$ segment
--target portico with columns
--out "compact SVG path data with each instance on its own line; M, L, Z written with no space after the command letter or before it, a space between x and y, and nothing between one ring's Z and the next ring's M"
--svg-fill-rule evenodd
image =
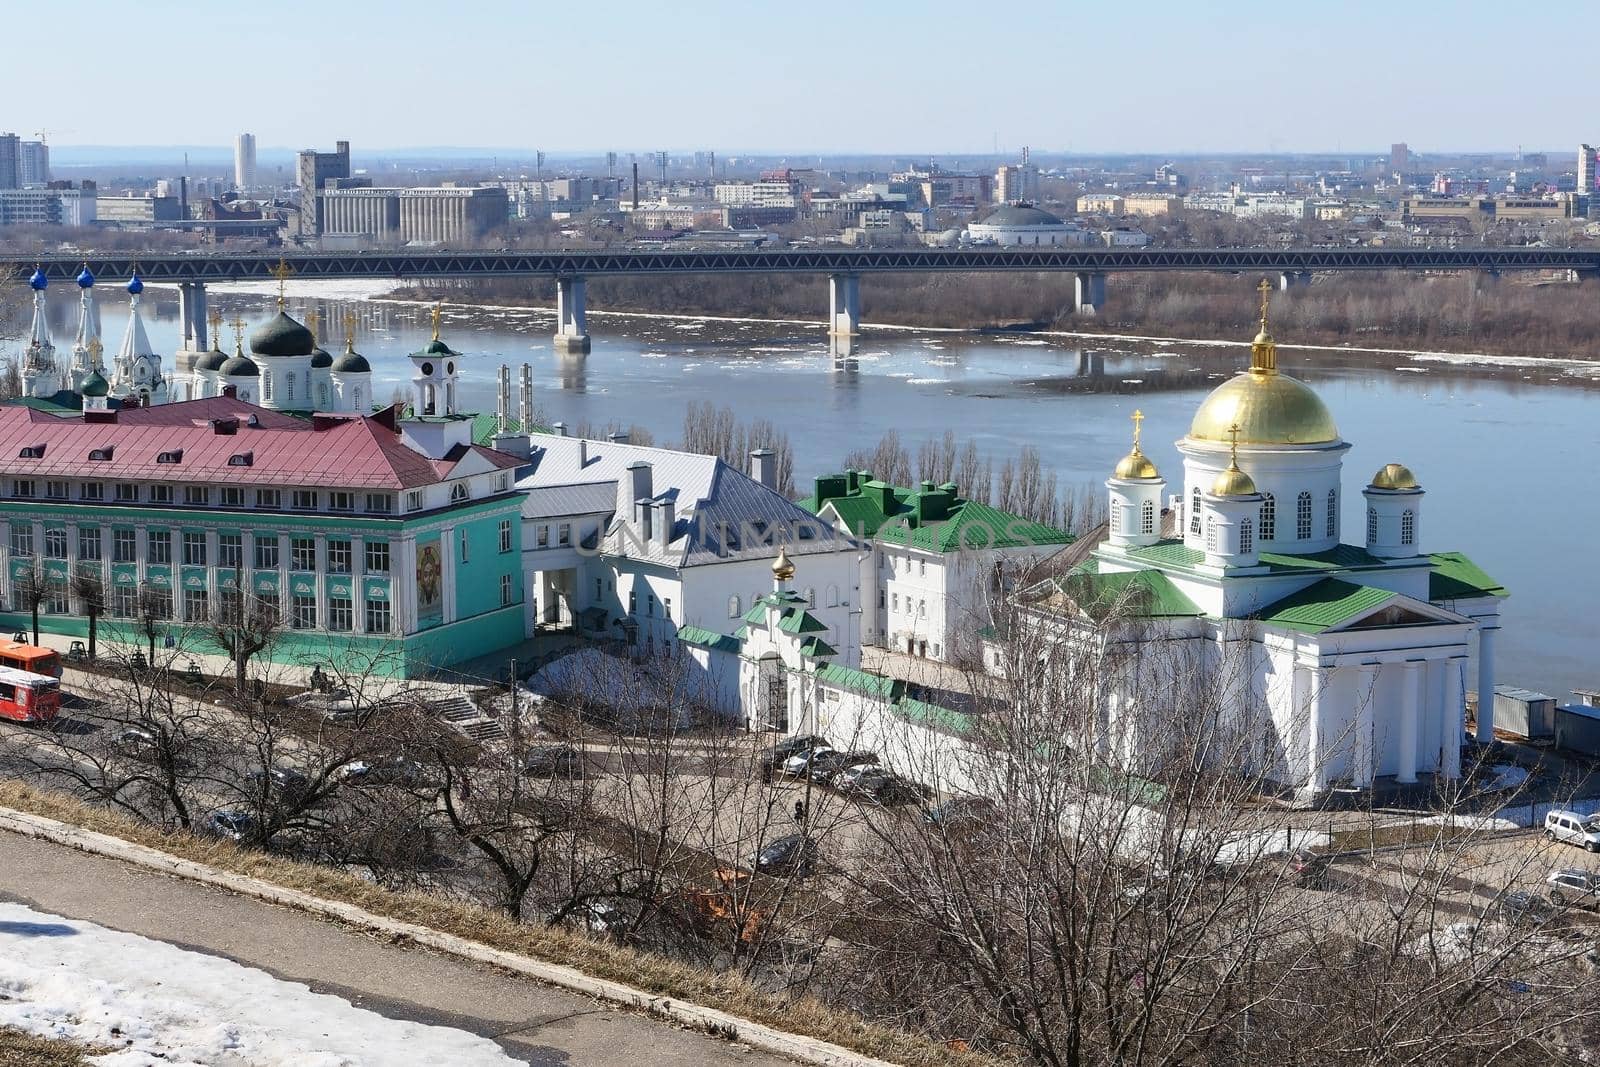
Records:
M1381 783L1407 787L1434 775L1448 780L1461 776L1467 690L1483 694L1475 727L1478 742L1493 741L1494 642L1506 590L1460 552L1424 552L1423 489L1413 472L1397 462L1384 465L1360 490L1365 512L1364 537L1352 544L1341 530L1344 442L1328 409L1310 387L1280 373L1267 319L1270 283L1262 282L1261 324L1249 368L1216 388L1201 405L1177 447L1184 462L1184 489L1169 500L1165 537L1160 508L1165 481L1139 445L1140 413L1134 412L1134 445L1107 481L1111 519L1107 538L1089 559L1066 576L1041 582L1018 598L1026 619L1104 640L1106 628L1159 626L1164 639L1188 645L1206 669L1237 671L1235 719L1248 733L1256 771L1311 801L1337 789L1368 790ZM1157 750L1174 711L1170 686L1134 679L1114 683L1105 705L1127 719L1116 743L1133 752ZM1125 620L1106 621L1092 610L1118 598L1132 605ZM1129 601L1125 591L1135 584L1144 595Z

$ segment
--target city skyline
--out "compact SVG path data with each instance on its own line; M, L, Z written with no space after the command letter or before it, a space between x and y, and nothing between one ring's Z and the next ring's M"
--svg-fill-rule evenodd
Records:
M524 10L506 0L482 0L444 21L419 2L328 7L288 0L274 21L222 10L209 18L208 54L292 55L304 51L304 19L316 18L319 41L343 62L307 63L303 76L250 83L248 73L226 93L185 96L182 131L159 95L125 108L107 107L166 45L167 27L186 10L173 0L153 0L144 18L113 35L86 35L74 93L44 94L5 120L25 136L42 130L59 150L96 146L230 145L239 131L255 132L262 156L347 138L373 153L452 147L571 156L643 146L753 154L993 154L1032 146L1036 153L1373 153L1404 140L1418 152L1552 150L1595 137L1583 109L1585 57L1578 34L1538 40L1540 79L1535 86L1506 57L1520 42L1478 32L1477 3L1457 5L1448 21L1425 9L1353 2L1339 11L1340 34L1324 12L1265 4L1235 5L1224 19L1188 6L1158 2L1140 7L1140 23L1108 38L1090 9L1037 4L1013 9L1011 18L973 25L966 8L944 3L852 11L847 37L819 26L749 40L749 8L717 1L680 8L674 33L661 33L655 8L621 2L602 24L577 9ZM21 84L45 84L59 77L45 49L14 56ZM374 107L369 95L396 92L394 108ZM403 92L410 76L428 80L427 93ZM378 59L395 56L397 74L384 74ZM730 91L764 84L783 92Z

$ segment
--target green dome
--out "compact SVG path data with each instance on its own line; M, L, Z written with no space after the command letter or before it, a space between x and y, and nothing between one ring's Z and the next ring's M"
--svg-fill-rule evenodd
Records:
M110 386L106 379L97 371L93 371L84 381L80 390L81 395L87 397L107 397L110 392Z
M332 372L345 373L367 373L371 371L370 363L361 354L348 350L333 361L331 368Z
M331 354L324 349L318 347L311 353L311 367L314 369L321 369L330 367L333 362L333 358Z
M422 350L414 355L420 357L459 357L460 353L453 350L444 342L439 339L434 339Z
M227 359L219 369L221 374L225 377L259 377L259 369L253 361L242 355L235 355Z
M310 355L315 347L315 340L309 329L280 310L274 317L250 334L250 348L254 354L269 357L296 357Z

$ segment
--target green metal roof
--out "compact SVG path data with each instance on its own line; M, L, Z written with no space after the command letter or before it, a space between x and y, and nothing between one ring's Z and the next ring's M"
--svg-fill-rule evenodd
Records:
M944 706L918 700L904 696L894 704L893 709L897 716L926 727L958 736L964 736L974 731L974 717Z
M1205 557L1203 552L1186 547L1181 539L1169 539L1160 541L1148 546L1129 547L1125 550L1129 556L1159 565L1170 565L1191 566L1201 563Z
M1141 617L1194 617L1204 615L1203 611L1160 571L1142 571L1099 573L1073 573L1053 581L1056 591L1094 619L1102 619L1116 612Z
M1264 608L1255 618L1264 623L1311 633L1320 633L1371 612L1399 595L1393 591L1360 585L1334 578L1325 578Z
M1438 552L1427 557L1435 565L1430 577L1430 600L1437 601L1509 596L1509 591L1480 568L1464 554L1457 552Z
M742 618L745 622L755 624L765 624L768 605L764 597L753 602L752 606L745 612Z
M743 639L692 626L683 626L678 628L676 637L679 641L720 652L739 653Z
M795 634L822 632L827 631L827 626L807 611L793 608L786 610L778 625L778 629L786 633Z
M817 670L816 675L820 681L841 688L871 696L884 701L895 702L903 696L905 685L903 681L836 664L826 664Z
M962 498L944 489L918 490L869 481L845 495L827 495L823 507L832 507L845 527L853 534L940 553L970 549L1023 547L1035 545L1066 545L1075 539L1065 531L1009 513L981 502ZM918 519L917 502L920 493L935 493L930 499L945 500L943 517L932 519ZM820 511L815 495L797 501L800 506L815 513ZM883 498L893 501L886 508Z
M824 658L838 655L838 651L819 638L813 637L805 640L800 647L801 656L808 658Z
M1391 565L1389 561L1373 555L1360 546L1340 544L1331 549L1315 553L1297 554L1281 552L1261 552L1259 557L1262 563L1274 568L1327 570L1387 567Z

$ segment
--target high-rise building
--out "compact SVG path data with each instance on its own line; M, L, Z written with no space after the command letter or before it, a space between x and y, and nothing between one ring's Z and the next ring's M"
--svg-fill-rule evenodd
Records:
M1021 204L1034 202L1037 198L1037 186L1038 170L1025 163L1020 165L1002 165L997 168L995 179L995 199L1002 204Z
M20 187L20 166L21 144L20 138L14 133L0 133L0 189L12 189Z
M234 182L237 190L244 192L254 189L256 181L256 139L252 133L240 133L235 139Z
M42 141L22 141L19 146L18 165L18 182L20 186L46 185L50 180L49 150L47 144Z
M1588 144L1580 144L1578 154L1576 190L1579 194L1586 195L1591 194L1595 191L1596 169L1596 149Z
M322 233L324 226L322 201L317 195L329 180L350 178L350 150L348 141L337 141L334 153L325 153L310 149L301 151L297 157L296 183L301 193L298 230L301 236L312 236Z
M1390 154L1390 173L1406 173L1410 167L1410 155L1408 145L1403 142L1392 144Z

